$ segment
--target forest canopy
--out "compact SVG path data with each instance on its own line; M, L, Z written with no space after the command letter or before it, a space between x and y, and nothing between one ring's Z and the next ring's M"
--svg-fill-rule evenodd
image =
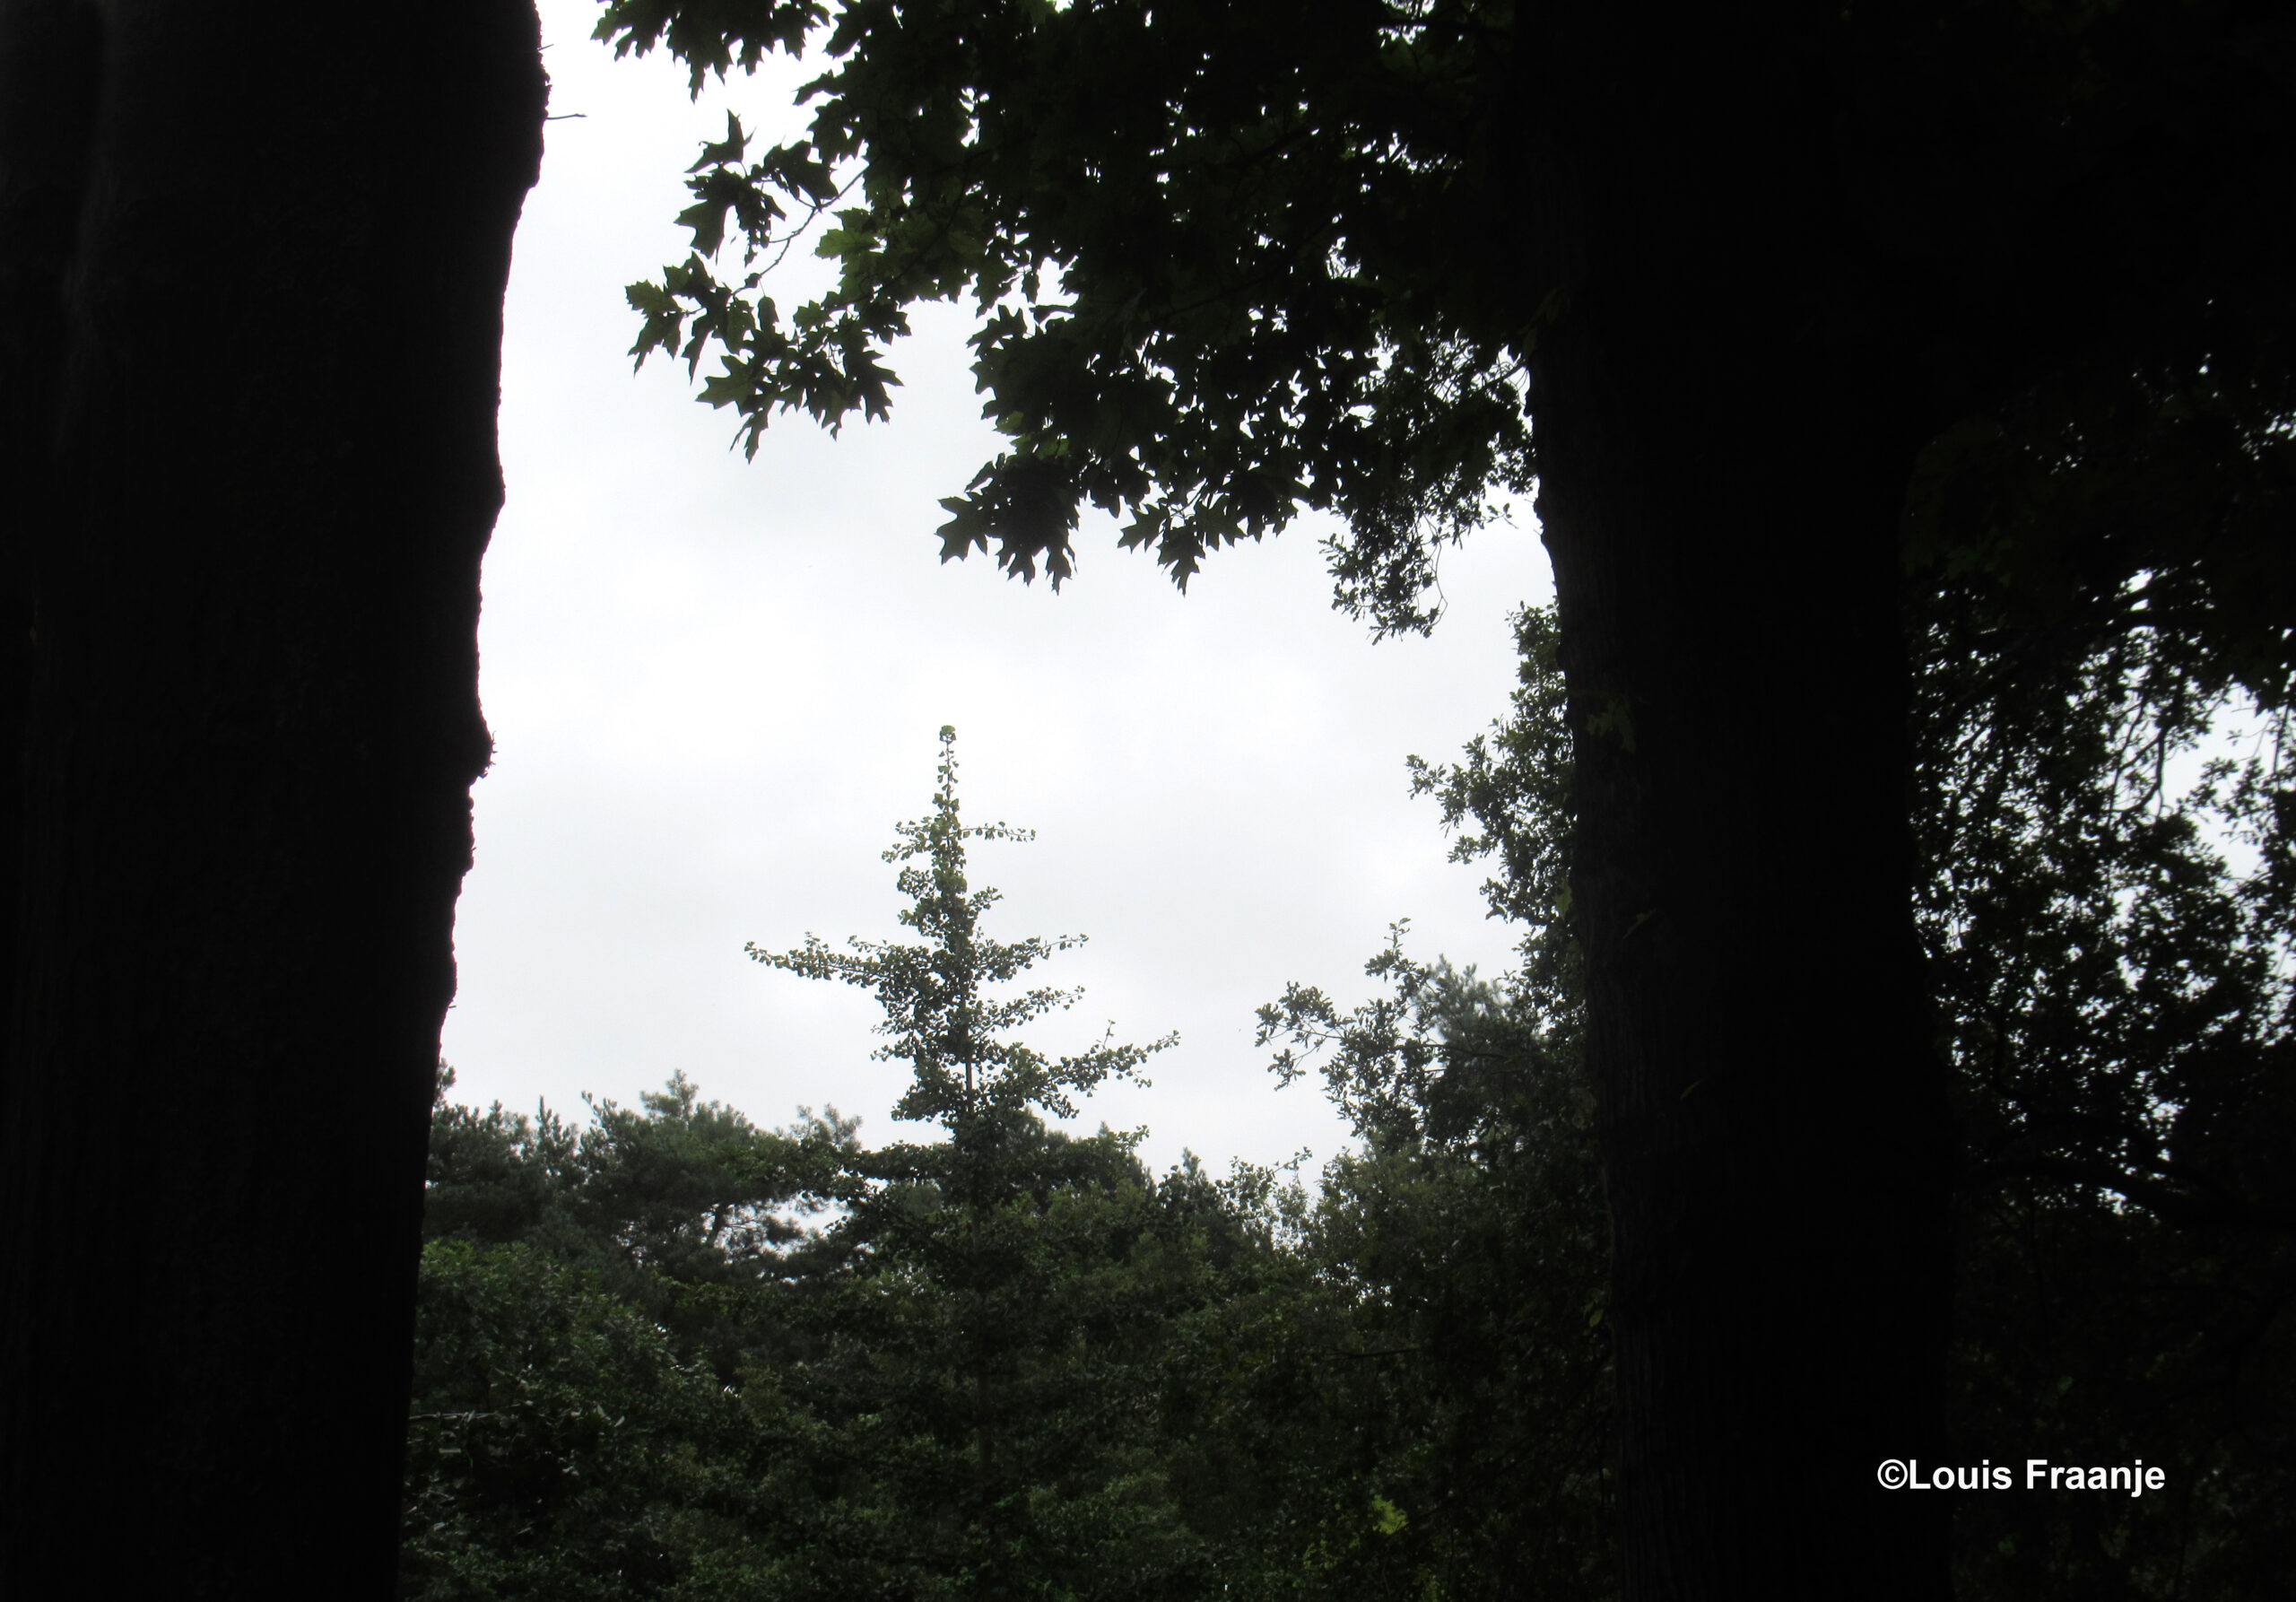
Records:
M1558 606L1523 614L1521 693L1461 761L1414 768L1526 936L1518 971L1489 982L1392 945L1360 1006L1299 983L1260 1015L1280 1079L1318 1062L1358 1142L1316 1180L1154 1179L1043 1117L1139 1052L1055 1064L1004 1038L1057 995L974 1000L1055 948L969 945L986 899L965 887L951 779L899 855L922 944L752 954L874 990L943 1142L835 1157L829 1223L787 1236L720 1385L769 1418L826 1536L780 1549L724 1511L726 1538L791 1589L840 1552L891 1565L822 1582L914 1592L1833 1597L2109 1595L2266 1597L2291 1563L2291 710L2296 648L2287 492L2296 451L2291 31L2280 12L2226 4L1861 5L1670 16L1481 0L1308 5L609 0L597 37L724 79L778 50L814 61L799 135L760 151L736 112L689 173L691 254L631 289L639 356L680 358L751 446L774 416L883 417L912 306L962 300L997 455L946 501L941 551L1063 583L1087 506L1187 584L1214 550L1327 512L1338 599L1383 632L1429 626L1433 553L1534 488ZM2179 1494L2122 1502L1927 1501L1875 1490L1877 1458L2006 1459L2038 1450L2180 1463ZM784 309L769 274L801 245L835 264L835 287ZM821 1164L850 1133L831 1119L757 1136ZM699 1546L662 1583L703 1585Z
M1520 965L1496 980L1413 957L1399 927L1359 1006L1300 984L1260 1010L1277 1084L1318 1072L1355 1139L1314 1179L1264 1167L1148 1172L1129 1136L1050 1121L1091 1078L1139 1066L1136 1048L1048 1064L1008 1032L1072 993L1012 988L1059 943L990 939L966 848L1024 831L961 823L948 741L930 815L902 826L894 848L914 943L818 943L760 960L870 988L885 1003L884 1052L917 1069L906 1112L937 1135L872 1149L833 1108L767 1130L677 1076L631 1108L595 1101L586 1126L455 1105L444 1074L433 1127L401 1593L410 1598L899 1596L1604 1598L1618 1595L1605 1216L1579 1038L1578 962L1561 876L1567 755L1551 616L1520 614L1521 681L1507 713L1451 763L1412 762L1465 860L1489 864L1492 909L1522 929ZM2149 706L2141 656L2074 664L2068 687L2005 675L1958 617L1929 625L1922 706L1983 734L1926 746L1926 939L1952 981L1943 1002L1967 1145L1953 1391L1955 1443L1964 1456L2166 1465L2165 1495L1962 1502L1956 1548L1958 1595L2036 1600L2108 1588L2135 1598L2267 1598L2296 1547L2296 1316L2291 1316L2292 945L2284 718L2224 729Z

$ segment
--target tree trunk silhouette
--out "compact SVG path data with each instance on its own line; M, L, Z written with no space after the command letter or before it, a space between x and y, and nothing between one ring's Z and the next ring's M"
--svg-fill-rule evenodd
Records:
M1876 1483L1882 1459L1934 1456L1940 1433L1949 1258L1945 1208L1952 1151L1942 1061L1932 1051L1911 912L1910 764L1896 533L1903 485L1927 425L1908 396L1924 396L1832 197L1828 123L1804 106L1783 42L1670 14L1657 39L1616 8L1582 7L1525 51L1540 136L1526 156L1525 220L1568 290L1533 359L1544 534L1553 560L1577 754L1576 914L1587 954L1589 1051L1613 1220L1625 1591L1631 1598L1942 1598L1947 1592L1945 1506Z
M453 988L451 916L471 849L467 790L490 753L474 690L479 562L502 496L495 440L502 296L518 207L537 174L545 87L531 0L430 0L388 13L270 0L203 4L0 0L0 392L5 398L6 805L10 1006L0 1115L0 1574L53 1574L57 1595L381 1598L391 1594L425 1135L439 1029Z

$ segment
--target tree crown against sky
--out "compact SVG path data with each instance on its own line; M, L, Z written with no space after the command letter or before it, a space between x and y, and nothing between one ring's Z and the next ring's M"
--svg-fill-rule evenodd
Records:
M1193 1325L1268 1281L1301 1279L1276 1256L1264 1171L1210 1180L1192 1159L1156 1181L1124 1135L1069 1136L1041 1118L1158 1049L1113 1045L1051 1060L1009 1034L1075 996L1043 988L1000 1000L994 992L1073 940L998 943L979 927L997 892L967 881L967 841L1027 839L1024 830L961 823L952 730L944 730L934 808L890 849L919 942L820 942L758 961L868 989L884 1009L883 1055L910 1064L915 1080L900 1115L940 1125L940 1139L865 1150L833 1110L773 1132L698 1095L682 1075L631 1110L594 1101L588 1129L442 1105L433 1125L422 1354L403 1575L408 1595L465 1596L481 1584L591 1591L604 1563L628 1595L720 1594L677 1588L764 1583L782 1596L1080 1594L1152 1597L1201 1592L1225 1552L1194 1528L1230 1487L1177 1482L1164 1396L1221 1333Z
M1326 5L753 3L612 0L596 30L621 52L666 47L703 79L755 68L768 52L814 53L804 135L755 153L737 116L691 172L693 254L629 292L644 321L635 352L718 360L701 396L740 414L751 445L775 412L800 411L830 426L891 406L890 349L920 300L971 300L976 379L1007 446L948 507L944 558L989 546L1013 572L1065 577L1080 505L1103 508L1184 583L1211 549L1280 528L1304 507L1340 515L1332 556L1341 599L1387 628L1425 624L1434 544L1465 534L1534 481L1527 361L1571 302L1569 248L1543 231L1537 165L1557 133L1524 93L1526 52L1566 48L1508 0ZM2269 176L2288 142L2288 29L2241 5L1878 5L1780 15L1779 45L1833 109L1844 260L1827 317L1892 322L1907 410L1931 442L1909 492L1909 559L1936 573L1983 573L2027 612L2046 616L2143 578L2156 619L2196 640L2210 674L2277 701L2296 662L2289 579L2272 554L2295 470L2296 346L2281 284L2296 265ZM837 287L796 309L776 304L770 270L794 248L835 262Z
M961 819L953 727L943 727L932 814L898 825L900 839L883 857L899 866L898 886L909 902L899 918L922 938L918 943L883 942L853 936L843 952L811 934L802 948L779 953L748 945L753 960L802 976L868 989L886 1014L876 1031L889 1040L875 1055L911 1065L913 1082L892 1110L897 1119L940 1123L951 1135L961 1162L989 1163L1014 1129L1042 1113L1072 1119L1077 1111L1074 1098L1110 1078L1135 1078L1146 1058L1177 1041L1172 1035L1144 1046L1116 1043L1112 1025L1100 1043L1082 1052L1048 1058L1008 1032L1081 999L1082 990L1043 986L1004 997L996 993L1047 957L1083 944L1080 935L1001 943L981 929L981 916L1002 898L993 887L971 887L965 870L967 840L1027 841L1031 832L999 823L967 825ZM985 1169L965 1180L970 1187L995 1184Z
M1423 525L1456 535L1489 516L1494 498L1529 487L1518 352L1500 309L1474 330L1457 326L1458 297L1445 292L1479 109L1475 67L1499 40L1495 8L1440 6L1418 21L1385 6L1034 6L698 8L649 4L610 5L598 32L626 50L667 43L701 78L815 44L837 64L805 91L817 107L809 136L752 157L737 118L695 168L692 257L631 293L646 319L638 352L722 357L704 397L740 411L752 442L774 410L803 410L824 423L886 414L893 379L884 355L918 300L970 298L978 310L975 369L1008 448L948 506L944 556L990 547L1013 572L1066 577L1080 502L1128 517L1123 543L1147 548L1184 583L1209 549L1278 530L1303 506L1337 510L1359 536L1342 565L1348 594L1407 620L1430 577L1417 535ZM787 315L764 291L764 269L800 239L840 264L838 289ZM742 241L744 270L721 282L710 262L729 238Z

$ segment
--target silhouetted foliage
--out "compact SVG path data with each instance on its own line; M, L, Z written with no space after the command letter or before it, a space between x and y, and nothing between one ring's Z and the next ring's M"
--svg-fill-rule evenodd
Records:
M2166 1493L2149 1497L1962 1495L1957 1513L1959 1593L1973 1598L2266 1598L2283 1586L2296 1535L2296 1148L2295 742L2286 708L2264 710L2150 623L2140 602L2083 629L2040 630L1985 585L1963 585L1918 612L1922 930L1962 1129L1958 1332L1952 1371L1957 1461L2160 1464L2170 1476ZM1492 910L1528 923L1520 1002L1563 1042L1577 1024L1568 895L1558 870L1569 824L1551 622L1534 608L1519 619L1523 677L1510 714L1449 767L1413 762L1420 785L1439 797L1461 860L1493 857ZM1440 1097L1442 1054L1396 1033L1402 1006L1390 1002L1357 1014L1357 1029L1387 1049L1422 1105ZM1389 953L1373 965L1431 995L1459 982ZM1388 1078L1356 1084L1343 1056L1331 1069L1344 1102L1378 1110ZM1297 991L1268 1021L1330 1023L1320 995Z
M1561 600L1578 827L1571 858L1513 858L1512 899L1580 920L1583 939L1544 945L1528 1007L1584 979L1586 1055L1616 1223L1622 1471L1629 1580L1645 1589L1827 1595L1853 1563L1874 1591L1934 1598L1947 1583L1940 1515L1857 1483L1856 1460L1939 1442L1952 1140L1942 1061L1925 1038L1900 784L1910 757L1892 557L2026 640L2102 620L2100 650L2142 609L2152 652L2202 690L2285 706L2296 655L2286 489L2296 444L2295 233L2278 195L2296 152L2286 18L2232 3L1683 9L1657 22L1611 6L1478 0L1327 4L613 0L596 31L624 51L668 48L701 83L781 52L817 54L803 134L757 155L737 117L691 170L691 256L632 290L639 354L682 355L754 446L773 414L883 417L911 304L970 300L977 379L1005 447L947 507L944 559L987 549L1009 572L1067 577L1082 506L1099 506L1185 584L1210 551L1328 510L1339 597L1386 631L1426 625L1435 553L1536 481ZM839 269L834 288L786 314L769 294L771 264L805 238ZM1458 805L1503 757L1471 753Z
M2195 650L2191 619L2153 619L2140 585L2105 618L2017 627L1984 592L1953 591L1925 614L1918 807L1926 863L1921 919L1966 1144L1956 1364L1958 1436L1965 1454L2167 1465L2168 1492L2139 1500L1964 1498L1959 1528L1964 1583L1984 1596L2269 1597L2296 1559L2296 750L2287 703L2266 709L2227 683L2219 657Z

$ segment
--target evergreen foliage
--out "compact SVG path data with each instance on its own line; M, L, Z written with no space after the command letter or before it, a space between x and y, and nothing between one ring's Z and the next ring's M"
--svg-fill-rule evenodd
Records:
M868 988L886 1014L877 1032L891 1040L875 1056L911 1064L913 1082L893 1112L901 1120L940 1123L948 1133L951 1166L936 1175L975 1209L992 1206L1015 1181L1007 1165L1027 1148L1039 1110L1062 1119L1076 1116L1074 1098L1110 1077L1133 1078L1146 1057L1175 1042L1176 1035L1143 1048L1103 1042L1082 1054L1049 1060L1004 1032L1073 1005L1083 992L1040 987L1010 997L997 997L990 988L1010 983L1046 957L1083 944L1082 935L1004 944L984 935L979 919L1001 897L993 888L970 890L965 871L967 840L1027 841L1033 834L1001 823L966 826L960 820L953 728L944 727L933 815L898 825L900 841L883 855L900 868L897 884L909 901L900 920L921 936L922 944L882 943L854 937L844 953L811 935L800 950L776 953L748 945L753 960L805 977Z
M598 1276L522 1243L488 1247L448 1238L426 1248L419 1288L415 1404L410 1416L402 1595L419 1598L538 1597L604 1599L662 1595L680 1578L725 1510L749 1504L740 1415L735 1402L642 1310L602 1291Z
M760 961L868 987L886 1009L884 1053L913 1067L901 1116L940 1125L943 1139L865 1150L835 1110L765 1131L676 1078L634 1110L595 1101L588 1127L446 1105L435 1116L404 1589L409 1597L1195 1595L1222 1560L1189 1513L1229 1504L1228 1485L1178 1466L1174 1432L1236 1307L1297 1272L1276 1249L1271 1178L1248 1171L1215 1182L1190 1161L1160 1181L1144 1172L1126 1136L1073 1136L1043 1122L1109 1075L1130 1075L1162 1042L1048 1058L1010 1033L1076 995L1041 988L1004 998L995 990L1074 939L998 943L979 924L996 892L966 883L965 842L1026 833L960 822L952 732L945 730L934 814L901 828L891 851L918 943L820 943Z
M1074 993L1015 986L1065 942L990 938L963 847L1021 831L961 823L948 735L931 816L904 825L894 849L915 943L808 944L760 961L869 988L885 1006L883 1053L916 1069L907 1110L938 1123L941 1139L865 1149L835 1110L765 1131L676 1078L631 1110L596 1101L587 1127L440 1104L435 1122L404 1590L412 1596L1605 1598L1618 1591L1606 1228L1568 891L1570 780L1552 620L1534 608L1518 618L1522 675L1509 713L1451 764L1412 763L1468 860L1492 861L1491 904L1526 928L1522 966L1501 983L1410 956L1399 925L1359 1007L1296 985L1259 1015L1282 1082L1317 1069L1356 1138L1311 1192L1269 1170L1144 1171L1125 1136L1071 1136L1042 1118L1155 1049L1109 1045L1063 1060L1036 1054L1017 1032ZM2296 1304L2291 1294L2292 944L2288 715L2196 683L2140 629L2057 652L1970 588L1921 616L1923 928L1965 1135L1953 1399L1957 1451L1968 1459L2161 1463L2170 1484L2160 1497L1961 1497L1955 1552L1961 1595L2005 1602L2075 1595L2239 1600L2275 1595L2296 1541Z

